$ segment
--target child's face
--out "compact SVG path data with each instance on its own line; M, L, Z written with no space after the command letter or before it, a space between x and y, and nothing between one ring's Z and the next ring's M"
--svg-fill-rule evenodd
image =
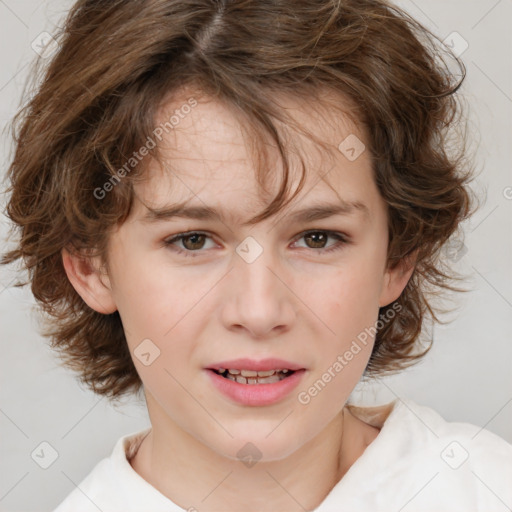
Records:
M154 209L191 199L187 206L208 207L225 212L224 221L179 218L143 220L148 211L138 200L130 216L111 237L109 249L110 280L99 301L110 301L120 313L134 362L144 384L153 428L179 428L220 454L234 458L248 440L258 447L266 460L283 458L317 435L338 415L368 363L374 341L368 330L377 322L379 308L398 298L411 273L386 272L387 226L386 206L373 181L368 150L352 162L340 151L336 151L335 160L321 159L321 151L305 138L299 140L309 168L306 185L291 207L251 228L240 225L262 209L250 160L240 130L231 114L217 102L201 100L165 139L167 170L149 169L147 182L136 185L137 196ZM216 363L240 358L254 359L279 358L304 367L293 390L268 405L239 402L220 391L213 383L210 367ZM335 148L352 133L364 141L364 135L338 117L327 118L302 101L286 99L286 104L306 127ZM347 214L306 222L290 221L287 215L318 203L340 203L336 193L318 177L328 172L327 178L342 199L366 205ZM322 253L322 235L297 237L307 230L329 230L345 234L351 240L333 251ZM177 234L192 231L207 232L208 238L191 238L166 246L163 242ZM249 258L262 251L254 261L246 261L236 250L247 237L254 239L249 248ZM189 98L185 95L161 112L164 121ZM154 359L157 346L161 354L148 366L132 354L144 352L143 361ZM334 236L324 241L327 250L339 241ZM278 179L267 186L270 195L278 188ZM318 391L307 392L318 380L322 380ZM300 175L294 166L294 185ZM143 349L136 349L147 338Z

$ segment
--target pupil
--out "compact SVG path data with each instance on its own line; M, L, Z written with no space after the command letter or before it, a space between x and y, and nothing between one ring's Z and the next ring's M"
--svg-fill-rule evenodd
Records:
M183 239L183 242L185 246L189 249L196 249L201 248L201 244L202 240L203 242L205 241L200 238L203 237L203 239L205 235L199 234L192 234L194 235L189 235ZM192 242L192 247L189 247L190 244L185 243L191 239L196 239L198 238L201 240L198 242Z
M324 244L323 242L322 244L322 240L319 242L314 240L313 243L314 244L318 244L320 245L315 245L313 246L322 248L324 246L325 240L325 234L320 232L314 232L316 233L311 233L307 235L306 234L306 238L318 238L323 239Z

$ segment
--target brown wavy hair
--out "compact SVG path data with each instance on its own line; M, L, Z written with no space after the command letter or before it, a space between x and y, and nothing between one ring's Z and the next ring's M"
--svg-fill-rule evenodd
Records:
M58 34L53 35L59 46L51 57L34 63L32 93L11 122L15 151L7 176L9 181L7 213L18 236L15 247L3 255L2 263L22 262L28 282L47 323L44 332L63 359L94 392L114 398L141 389L141 381L132 362L118 312L103 315L88 307L67 279L61 256L62 248L101 255L106 260L109 231L128 217L134 200L134 181L143 176L145 165L141 161L100 201L95 193L146 143L161 104L186 85L223 102L242 116L261 150L265 136L275 142L283 163L283 179L278 194L252 222L258 222L278 212L301 191L303 178L294 194L289 197L289 150L281 129L292 122L272 100L276 93L293 94L320 105L325 91L337 92L340 101L328 107L343 110L344 98L353 106L355 117L367 134L367 148L372 156L374 179L387 206L389 231L388 264L391 269L416 252L417 256L414 273L398 300L380 310L380 317L398 303L402 309L379 330L365 375L372 376L401 370L423 356L431 345L419 351L421 328L427 315L440 322L432 299L445 289L463 291L453 285L456 275L443 260L443 248L459 230L459 223L472 214L473 199L468 184L472 179L471 160L466 156L462 104L456 93L465 77L464 63L445 49L437 37L399 8L380 0L121 0L114 1L80 0L70 10ZM265 181L264 166L257 162L258 180ZM149 152L158 161L158 146Z

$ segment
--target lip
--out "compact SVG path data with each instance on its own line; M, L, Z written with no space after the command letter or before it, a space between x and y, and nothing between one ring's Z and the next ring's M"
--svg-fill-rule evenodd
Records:
M274 404L282 400L287 396L297 387L306 371L304 368L293 371L294 373L278 382L263 384L242 384L224 377L216 373L213 369L207 368L205 370L214 385L219 391L232 400L237 403L249 406L264 406ZM257 371L264 371L259 369L244 367L242 365L242 369L253 369ZM269 368L267 364L266 369L275 369L276 366Z
M235 359L237 360L224 361L210 365L205 369L215 370L219 370L219 368L228 369L234 369L258 371L263 371L283 369L287 369L295 371L304 369L304 367L295 363L276 358L268 358L260 360L256 360L245 358Z

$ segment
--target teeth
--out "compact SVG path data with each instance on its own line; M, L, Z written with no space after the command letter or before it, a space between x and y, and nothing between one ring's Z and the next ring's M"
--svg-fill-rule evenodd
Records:
M268 371L258 371L257 373L258 377L268 377L276 373L276 370L270 370ZM243 376L243 371L242 374Z
M290 370L284 369L286 370L275 369L277 370L257 371L247 370L231 369L227 369L228 372L233 375L240 375L244 377L268 377L280 372L286 373ZM222 373L226 370L223 369L219 369L219 372Z
M267 377L247 378L240 375L231 375L229 372L224 376L228 379L237 382L241 384L255 385L260 384L268 384L278 382L286 378L284 374L279 375L275 374Z
M259 374L258 373L257 371L244 370L241 370L241 375L244 377L255 377Z
M280 369L260 371L246 370L218 368L218 371L222 376L228 379L239 383L252 385L278 382L286 377L286 375L291 370L285 369Z

